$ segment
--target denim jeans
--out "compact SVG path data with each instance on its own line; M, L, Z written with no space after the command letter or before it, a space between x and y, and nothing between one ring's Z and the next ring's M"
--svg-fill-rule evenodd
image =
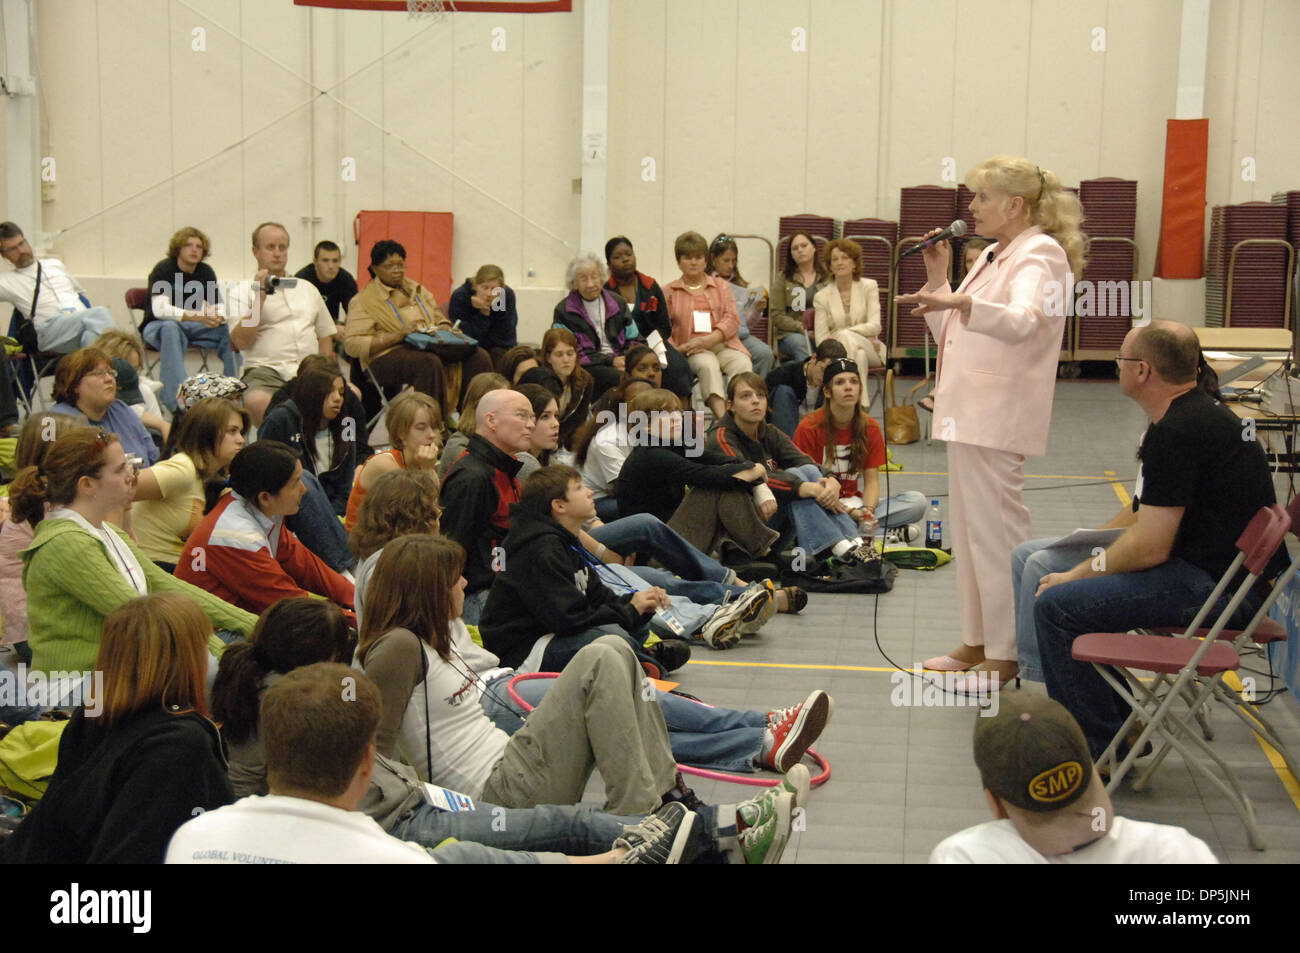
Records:
M764 341L749 333L742 318L741 327L743 332L740 336L741 342L749 352L754 373L765 379L767 375L776 366L776 359L769 345Z
M591 536L605 546L623 555L634 552L657 560L674 573L686 579L722 582L735 577L725 567L688 543L659 519L649 514L638 514L607 523L589 532Z
M831 513L813 499L803 498L779 507L769 524L779 531L789 524L794 526L798 543L807 555L813 556L829 549L842 540L853 540L861 535L857 523L846 514ZM822 476L820 469L814 465L805 465L792 468L787 472L795 474L805 481L818 481Z
M619 514L617 498L614 496L604 496L594 500L597 516L603 523L607 523L619 520Z
M163 386L159 396L162 403L173 413L177 408L176 401L177 390L186 378L185 353L187 347L199 347L215 350L223 365L223 375L238 378L238 367L231 346L229 332L225 324L212 328L199 321L176 321L163 318L154 320L145 326L141 333L145 342L160 353L161 379Z
M109 310L103 307L91 307L84 310L66 311L34 322L39 350L68 353L79 349L92 346L99 335L108 330L117 330L118 326Z
M778 350L783 359L802 363L810 358L807 339L802 333L792 332L779 339L778 344Z
M732 773L755 773L767 726L766 712L736 710L713 707L656 689L656 698L665 721L674 758L682 764ZM516 688L518 694L534 707L540 703L553 679L531 679L519 683ZM485 709L497 703L484 700ZM505 680L501 680L501 693L505 694ZM514 725L516 731L521 721Z
M1056 538L1041 538L1022 543L1012 551L1012 578L1015 596L1015 615L1018 657L1021 677L1039 682L1044 681L1042 661L1039 652L1034 616L1037 589L1042 578L1048 574L1068 571L1082 561L1092 557L1091 548L1078 546L1059 548L1046 548Z
M918 491L902 491L880 501L873 512L881 528L891 529L916 523L924 518L928 505L928 499Z
M473 861L485 863L528 863L527 855L501 855L504 851L556 852L574 856L587 856L608 851L627 826L639 823L645 816L615 816L586 805L572 806L541 805L533 808L511 809L476 801L476 810L466 812L444 812L424 803L396 822L388 832L392 836L432 848L448 838L491 849ZM681 862L714 853L728 835L735 837L734 806L726 813L721 805L700 807ZM437 856L442 861L458 862L469 859L440 851ZM719 816L731 821L730 829L718 827Z
M474 593L466 593L462 613L462 618L466 625L478 626L490 590L490 586Z
M1129 707L1105 681L1092 663L1076 661L1070 655L1075 637L1091 632L1124 632L1134 628L1189 624L1214 588L1217 580L1201 569L1179 558L1173 558L1160 565L1143 571L1100 576L1053 586L1038 597L1033 614L1048 694L1071 711L1086 736L1094 759L1105 750L1129 714ZM1242 627L1262 601L1252 592L1231 620L1233 626ZM1213 611L1219 613L1229 600L1226 594Z
M772 422L775 426L788 436L792 436L802 416L801 395L787 385L781 384L773 388L769 395L769 404Z
M315 475L304 471L301 478L308 491L303 496L297 513L286 518L286 524L305 546L338 573L352 569L358 561L348 545L348 536L342 522L335 513L331 501Z

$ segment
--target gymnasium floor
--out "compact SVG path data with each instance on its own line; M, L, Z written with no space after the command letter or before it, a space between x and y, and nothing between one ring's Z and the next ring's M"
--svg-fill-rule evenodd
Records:
M893 707L891 668L873 636L874 595L814 595L801 616L777 615L758 636L725 653L696 648L692 662L675 674L684 689L712 703L737 708L767 709L794 703L818 687L835 696L834 718L816 748L832 762L832 778L812 794L804 831L793 836L783 863L925 863L932 848L948 834L990 818L970 752L974 712L969 708ZM1058 381L1048 456L1027 462L1027 488L1034 536L1054 535L1106 522L1121 504L1111 478L1128 494L1136 473L1135 446L1146 422L1142 412L1109 381ZM1300 787L1288 791L1247 728L1224 710L1213 712L1214 746L1239 772L1256 807L1268 851L1251 850L1240 822L1225 798L1172 754L1143 793L1122 789L1114 801L1124 817L1182 825L1206 841L1223 863L1300 863ZM881 648L904 668L952 648L961 638L952 566L932 572L900 571L893 592L880 596L875 625ZM890 475L893 489L918 489L929 495L946 493L946 456L942 442L920 443L894 449L905 470ZM1285 693L1265 709L1294 750L1300 749L1300 707ZM756 790L722 782L688 779L706 802L742 800ZM600 804L600 781L594 778L586 800ZM1022 691L1044 691L1042 684L1025 682ZM1285 482L1278 480L1279 499L1285 501Z

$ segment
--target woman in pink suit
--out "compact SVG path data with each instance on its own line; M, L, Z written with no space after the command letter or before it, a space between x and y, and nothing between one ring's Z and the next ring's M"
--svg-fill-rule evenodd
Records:
M995 242L953 293L949 284L950 246L945 240L924 252L928 281L920 292L897 297L900 305L913 305L913 314L924 314L939 349L934 397L934 434L948 443L951 540L956 558L963 644L950 654L925 661L925 668L943 671L985 670L995 672L1002 684L1018 674L1010 561L1013 547L1030 537L1029 511L1023 500L1023 465L1026 456L1045 454L1067 297L1073 294L1073 275L1082 273L1087 243L1079 228L1083 215L1077 198L1063 189L1057 176L1025 159L999 155L975 167L965 180L975 194L970 204L977 233Z

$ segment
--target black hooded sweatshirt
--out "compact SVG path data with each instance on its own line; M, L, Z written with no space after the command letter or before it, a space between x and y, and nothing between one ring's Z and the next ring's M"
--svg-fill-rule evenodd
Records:
M638 612L630 603L632 592L616 595L601 580L592 564L598 561L583 548L576 537L551 517L534 515L516 504L510 510L510 529L504 540L505 565L493 582L479 627L485 648L497 656L503 666L517 667L526 659L535 642L544 635L569 636L601 625L616 624L631 634L651 617Z

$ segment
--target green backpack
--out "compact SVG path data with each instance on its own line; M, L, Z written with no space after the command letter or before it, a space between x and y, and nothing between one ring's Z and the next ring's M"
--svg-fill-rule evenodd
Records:
M61 736L68 723L66 720L54 721L37 720L26 722L15 727L0 740L0 785L28 799L37 800L42 797L55 770Z

